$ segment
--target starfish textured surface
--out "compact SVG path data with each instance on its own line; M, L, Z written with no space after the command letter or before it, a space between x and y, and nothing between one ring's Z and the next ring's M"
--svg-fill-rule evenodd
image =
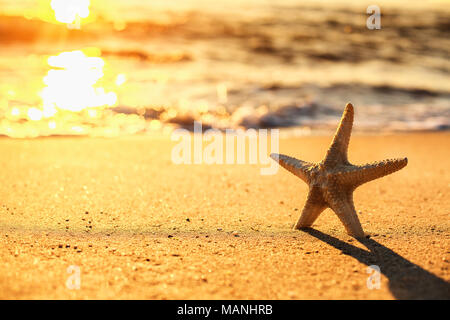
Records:
M345 109L336 133L324 159L319 163L311 163L280 154L271 154L271 157L283 167L304 181L309 185L309 193L300 217L294 229L310 227L318 217L322 211L329 207L336 213L349 235L357 238L364 237L364 232L357 216L353 201L353 191L359 186L369 181L385 176L401 169L407 165L407 158L385 160L363 165L354 165L348 162L347 153L354 117L354 110L352 104L348 103Z

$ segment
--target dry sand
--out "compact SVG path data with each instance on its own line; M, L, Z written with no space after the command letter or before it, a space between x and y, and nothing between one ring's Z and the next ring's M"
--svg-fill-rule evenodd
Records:
M51 138L31 140L1 139L0 242L0 299L304 299L395 299L450 298L450 203L448 194L450 183L450 133L377 136L353 136L348 157L355 164L407 155L410 164L401 171L362 186L355 193L355 203L364 229L372 238L360 242L346 235L343 227L332 211L326 209L311 231L293 231L292 227L299 215L307 192L307 185L282 168L273 176L261 176L257 165L173 165L170 157L173 144L168 138L131 137L115 139L77 138ZM311 161L321 160L332 138L328 136L292 138L281 141L280 152ZM380 289L369 290L366 285L368 265L379 265L382 273ZM66 288L68 265L78 265L81 270L81 287L78 291Z

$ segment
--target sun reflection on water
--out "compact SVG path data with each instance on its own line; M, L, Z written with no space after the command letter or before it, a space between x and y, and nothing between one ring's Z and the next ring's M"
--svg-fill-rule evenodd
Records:
M42 79L43 84L38 91L30 92L30 96L35 94L37 103L33 104L22 103L9 96L1 101L0 105L6 103L4 108L3 119L0 118L0 135L21 138L54 135L80 135L103 136L115 136L121 134L133 134L146 128L145 120L140 115L120 115L109 109L118 104L118 97L115 91L120 87L124 87L127 81L127 77L125 73L114 74L101 56L101 51L96 48L86 48L82 50L66 51L46 58L46 63L49 69Z
M89 10L90 0L51 0L51 7L54 11L56 20L60 22L70 24L78 21L82 18L87 18L90 12Z
M169 81L170 74L156 69L149 72L145 77L152 80L152 87L147 87L145 104L143 104L135 74L121 65L120 70L111 67L106 61L99 48L86 48L70 51L64 48L72 48L77 43L65 43L67 35L71 32L61 28L60 39L64 45L58 47L56 54L49 56L38 54L31 54L24 65L38 71L32 75L26 85L0 83L0 135L18 138L28 138L57 135L113 136L160 131L168 132L177 126L191 123L193 119L212 122L209 115L210 105L206 102L180 98L179 102L167 103L163 91ZM94 8L91 13L89 8L91 4L89 0L38 0L39 5L33 14L24 13L27 19L38 18L49 23L65 23L69 29L81 28L81 19L84 23L96 21ZM155 54L155 62L178 62L187 59L184 55L175 54L164 56L161 61ZM227 87L220 84L217 89L219 103L227 103ZM108 58L106 50L103 55ZM119 105L119 95L122 101Z
M44 111L48 116L52 116L59 109L74 111L79 111L87 108L116 105L117 97L114 92L105 92L104 88L96 86L97 81L103 77L104 60L99 57L88 57L82 51L78 51L64 52L56 56L52 56L48 58L48 63L52 68L44 78L44 83L47 85L40 94L43 100L43 107Z

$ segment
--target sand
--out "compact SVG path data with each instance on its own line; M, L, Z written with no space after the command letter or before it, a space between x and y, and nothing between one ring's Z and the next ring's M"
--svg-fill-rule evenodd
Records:
M291 228L300 214L308 187L299 179L281 168L276 175L261 176L258 165L173 165L170 157L173 144L168 137L126 137L114 139L61 137L30 140L0 139L1 166L0 217L0 299L407 299L450 298L450 203L447 198L450 182L450 133L423 133L398 135L353 135L348 156L354 164L390 158L408 156L408 167L391 175L361 186L355 193L355 203L363 228L372 237L361 241L349 237L333 212L327 208L310 231L295 231ZM284 138L280 144L280 152L310 161L322 160L331 136ZM367 288L368 265L378 265L381 271L380 289ZM71 275L67 271L71 264L80 267L80 289L69 289L65 284Z

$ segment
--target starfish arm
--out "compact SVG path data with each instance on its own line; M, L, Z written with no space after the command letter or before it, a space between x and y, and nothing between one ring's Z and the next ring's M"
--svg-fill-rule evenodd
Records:
M360 166L353 166L337 175L337 178L339 183L346 185L353 186L354 188L372 180L385 176L401 169L407 165L407 158L400 159L392 159L372 163Z
M353 201L353 196L352 191L341 191L337 187L329 189L331 190L326 193L326 200L331 209L335 212L345 228L347 233L351 236L357 238L361 238L365 235L360 222L356 213Z
M324 165L328 167L333 167L339 163L348 163L347 152L352 129L353 122L354 118L354 112L353 105L349 102L346 106L339 125L332 142L330 147L328 150L324 160Z
M316 189L312 188L310 190L305 204L300 217L295 226L295 229L299 229L303 228L310 227L318 217L322 211L326 208L326 204L323 199L320 193Z
M307 183L309 180L309 175L308 171L313 165L311 163L293 158L285 155L280 154L272 153L271 158L278 162L284 168L300 178Z

